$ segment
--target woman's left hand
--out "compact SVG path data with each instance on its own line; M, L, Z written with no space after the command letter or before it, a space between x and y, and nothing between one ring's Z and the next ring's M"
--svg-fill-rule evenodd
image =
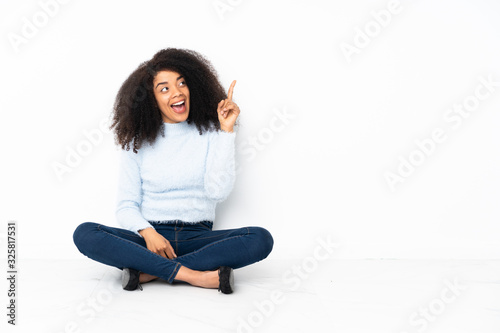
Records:
M237 80L234 80L229 88L228 98L220 101L217 108L218 118L220 123L221 129L227 132L233 132L233 127L238 116L240 112L239 107L232 101L233 91L235 85Z

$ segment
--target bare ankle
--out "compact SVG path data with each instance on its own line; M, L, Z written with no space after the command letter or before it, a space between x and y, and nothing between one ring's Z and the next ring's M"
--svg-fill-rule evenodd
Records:
M195 286L206 288L218 288L218 275L217 271L197 271L189 269L185 267L181 267L178 272L175 278L177 280L183 281Z
M202 279L203 287L208 288L217 288L219 284L218 279L218 272L216 271L204 271L202 275Z
M140 273L139 280L140 283L145 283L149 282L158 278L158 277L145 273Z

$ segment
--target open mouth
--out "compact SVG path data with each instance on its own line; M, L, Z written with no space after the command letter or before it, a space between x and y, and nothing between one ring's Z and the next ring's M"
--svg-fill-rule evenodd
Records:
M171 109L172 108L174 112L178 113L182 113L186 111L185 101L184 100L177 103L171 105Z

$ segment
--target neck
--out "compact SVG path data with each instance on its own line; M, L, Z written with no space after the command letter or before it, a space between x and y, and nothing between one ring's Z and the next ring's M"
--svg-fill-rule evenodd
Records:
M192 126L187 123L187 121L181 121L183 122L173 123L163 122L164 133L167 135L180 133L185 131Z

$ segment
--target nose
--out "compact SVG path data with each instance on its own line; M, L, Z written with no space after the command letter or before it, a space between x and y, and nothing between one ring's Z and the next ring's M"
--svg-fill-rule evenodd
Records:
M181 95L181 91L176 87L172 88L172 98L174 98L180 95Z

